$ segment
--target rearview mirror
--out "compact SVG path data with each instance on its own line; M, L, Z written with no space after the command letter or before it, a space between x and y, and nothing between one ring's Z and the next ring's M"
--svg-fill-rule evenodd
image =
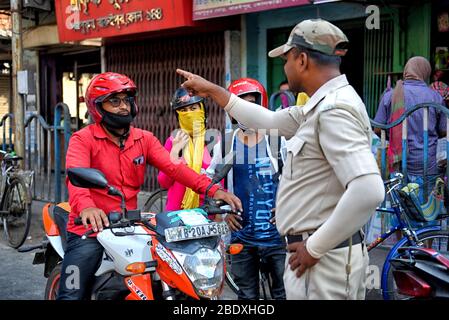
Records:
M108 187L108 182L103 173L97 169L89 168L69 168L67 172L69 180L74 186L84 188L104 189Z

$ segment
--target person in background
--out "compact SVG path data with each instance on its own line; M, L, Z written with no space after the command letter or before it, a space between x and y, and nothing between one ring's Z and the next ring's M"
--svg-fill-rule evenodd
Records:
M288 93L280 95L281 105L275 109L277 110L275 111L281 110L287 108L291 105L290 99L293 99L294 97L293 93L291 92L289 88L288 82L289 81L285 80L280 83L278 88L280 93L281 92L283 93L287 91L288 91ZM292 95L293 96L289 99L288 94Z
M441 70L435 70L435 71L432 77L433 82L431 83L430 87L441 95L445 103L446 107L448 107L449 109L449 85L448 87L449 80L447 74L448 73Z
M170 157L174 163L183 162L190 168L199 174L205 174L212 162L212 158L206 145L205 138L207 115L206 109L203 98L196 96L189 96L189 93L183 88L178 88L173 95L171 103L172 110L176 113L180 128L176 133L174 137L170 136L165 143L165 147L170 153ZM178 182L161 170L158 175L158 181L161 187L168 190L165 211L173 211L183 209L190 209L198 207L204 201L204 195L195 193L193 190ZM214 148L218 150L213 152L216 157L220 160L221 155L219 150L220 144L216 143Z
M444 106L443 99L440 94L428 87L427 82L431 73L431 66L426 58L418 56L409 59L405 66L403 74L403 80L398 81L394 89L386 91L382 97L374 120L382 124L391 123L400 118L403 113L417 104L426 103L436 103ZM424 142L423 131L423 109L420 109L407 117L407 181L420 184L420 192L419 197L422 203L424 201L423 186L424 186L423 173L424 166L423 161L423 146ZM428 171L427 184L430 191L440 173L436 161L437 144L438 138L446 136L446 116L434 108L429 108L428 127ZM401 172L402 150L402 124L390 129L389 134L388 160L390 173ZM375 133L380 135L380 128L375 128Z

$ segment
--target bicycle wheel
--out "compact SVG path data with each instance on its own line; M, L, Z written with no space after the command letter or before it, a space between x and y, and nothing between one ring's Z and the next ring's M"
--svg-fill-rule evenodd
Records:
M143 211L146 212L158 213L160 212L164 212L167 199L167 190L163 189L159 189L154 192L149 198L146 202L143 208Z
M385 300L401 300L408 299L408 296L401 295L397 292L397 288L394 280L391 266L390 259L397 257L399 248L408 246L408 240L404 238L400 241L401 244L394 247L389 254L389 258L385 261L382 273L382 295ZM424 247L431 247L440 253L449 258L448 241L449 243L449 231L439 230L434 231L425 231L417 235L419 240L423 242Z
M3 223L4 231L8 245L16 249L20 247L25 241L29 231L31 219L31 200L29 191L27 185L22 177L12 177L6 192L3 203L2 211L6 211L8 212L3 218Z

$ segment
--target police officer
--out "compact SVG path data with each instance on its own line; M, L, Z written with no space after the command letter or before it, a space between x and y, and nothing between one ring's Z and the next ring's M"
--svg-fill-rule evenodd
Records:
M366 272L368 257L361 229L384 197L384 187L374 158L370 150L371 132L369 120L364 103L340 71L341 57L346 54L348 39L341 30L329 22L320 19L304 20L294 27L287 42L269 53L270 57L280 57L285 60L284 70L287 76L290 89L294 92L304 92L311 98L302 108L294 107L274 112L255 106L198 76L183 70L176 71L188 80L182 85L195 94L210 97L233 117L246 126L261 129L274 129L287 138L287 158L277 195L277 229L286 238L288 251L284 276L287 299L364 299Z

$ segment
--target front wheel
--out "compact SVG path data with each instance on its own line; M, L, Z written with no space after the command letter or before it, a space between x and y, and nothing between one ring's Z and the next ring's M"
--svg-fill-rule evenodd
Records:
M51 272L47 280L47 284L46 285L44 299L47 300L56 300L57 294L58 293L60 280L62 266L61 262L55 266L55 267Z
M28 187L24 179L18 176L11 179L10 183L7 187L6 193L3 202L2 211L7 212L4 216L2 221L7 242L9 246L16 249L20 247L25 241L29 231L31 220L31 199Z
M382 288L382 295L385 300L401 300L408 299L408 296L401 295L397 292L397 288L394 279L390 260L398 256L399 248L409 246L408 240L403 238L400 245L393 247L386 260L383 267L381 284ZM449 257L448 243L449 241L449 231L439 230L434 231L426 231L417 235L418 239L422 242L423 247L431 248L437 251L444 256Z

